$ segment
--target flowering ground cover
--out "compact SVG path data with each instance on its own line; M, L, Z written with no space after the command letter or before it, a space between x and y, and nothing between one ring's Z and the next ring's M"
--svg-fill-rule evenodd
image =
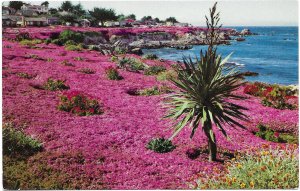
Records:
M189 157L190 150L196 147L206 147L207 141L203 132L199 131L191 141L189 129L184 129L172 142L176 147L172 152L164 153L156 153L146 148L150 140L161 137L168 138L173 134L167 129L171 122L162 118L166 112L162 105L162 100L166 94L147 96L135 96L127 93L131 90L137 90L166 85L173 87L166 81L157 79L155 75L146 75L142 72L135 72L119 69L118 71L123 78L122 80L108 80L105 70L109 67L116 67L116 63L112 62L110 56L104 56L95 51L67 51L62 47L51 44L47 45L42 43L35 46L40 47L33 49L12 41L3 40L3 119L21 125L26 124L24 132L42 143L45 150L36 157L32 157L30 161L36 163L47 161L49 165L59 169L71 177L85 175L93 179L83 188L90 189L104 188L113 189L173 189L188 188L188 182L192 176L200 172L214 172L214 167L223 168L223 162L207 162L207 155L203 152L197 157ZM259 98L245 94L242 87L236 93L249 97L245 100L237 102L248 109L246 113L249 117L249 121L243 123L248 129L238 129L225 125L230 140L227 140L214 126L219 149L229 152L242 151L253 147L258 148L264 144L278 145L276 143L268 142L254 135L251 131L257 131L257 124L266 124L274 131L286 132L298 134L298 111L285 109L281 110L270 107L263 106ZM71 112L60 111L57 107L60 101L60 95L75 91L82 92L101 103L102 115L80 116L76 115ZM50 78L63 80L69 89L54 91L36 88ZM75 153L79 152L84 161L79 163L73 162L61 162L61 153ZM169 61L163 62L157 60L145 60L146 65L164 65L167 69L173 63ZM86 74L78 71L83 68L89 68L96 73ZM41 29L27 28L32 34L41 33ZM19 73L26 73L33 76L32 78L21 78ZM45 28L45 37L51 28ZM73 65L60 64L65 61ZM69 179L76 182L76 178ZM73 59L79 57L83 59Z

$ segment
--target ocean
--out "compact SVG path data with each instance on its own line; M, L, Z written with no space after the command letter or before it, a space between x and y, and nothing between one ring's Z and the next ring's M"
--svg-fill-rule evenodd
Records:
M249 29L253 32L259 34L246 37L246 40L241 42L231 41L231 45L222 45L218 46L218 51L224 59L228 54L233 53L229 61L237 64L241 72L250 71L259 73L259 76L246 77L246 81L258 81L268 83L273 83L285 85L298 84L298 27L227 27L236 29L240 31L245 28ZM161 58L177 61L181 61L183 56L189 56L194 57L199 55L200 50L206 51L207 46L203 45L198 45L188 50L177 50L172 48L150 49L144 49L143 52L155 54Z

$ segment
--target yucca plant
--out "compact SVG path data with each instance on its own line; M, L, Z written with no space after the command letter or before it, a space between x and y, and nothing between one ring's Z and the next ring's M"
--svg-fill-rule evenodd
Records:
M170 81L179 88L179 92L166 98L166 105L169 109L168 114L164 117L170 118L176 121L175 125L171 128L175 131L170 140L174 138L188 123L192 129L190 137L191 139L200 126L203 130L208 139L209 161L216 161L217 147L215 136L212 127L214 123L227 138L226 132L223 126L226 123L230 125L235 125L244 128L237 120L247 120L247 116L242 113L242 110L246 110L246 108L230 102L229 99L244 99L244 97L235 94L232 92L236 90L244 83L240 81L239 73L234 66L226 66L225 64L230 55L223 60L220 55L217 54L218 32L222 25L218 26L219 18L219 13L216 13L216 7L217 3L216 2L211 10L210 8L210 21L206 16L207 30L207 39L208 49L204 54L200 51L200 59L196 57L195 62L190 58L183 57L183 64L178 64L175 70L178 75L178 78L172 78Z

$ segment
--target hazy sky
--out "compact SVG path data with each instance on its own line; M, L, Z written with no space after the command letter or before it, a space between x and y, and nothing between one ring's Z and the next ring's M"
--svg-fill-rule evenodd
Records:
M238 26L242 25L247 26L285 26L287 25L298 26L298 0L236 0L234 1L224 0L222 1L218 1L218 9L221 13L221 21L224 26ZM115 9L118 14L122 13L126 15L127 14L134 13L139 18L146 15L150 15L162 19L172 16L176 17L180 22L187 22L196 25L205 25L205 15L208 14L208 8L212 6L214 1L138 1L124 1L71 1L76 4L80 2L84 8L90 10L95 6ZM60 7L61 1L49 1L51 7ZM27 1L36 4L40 3L42 1Z

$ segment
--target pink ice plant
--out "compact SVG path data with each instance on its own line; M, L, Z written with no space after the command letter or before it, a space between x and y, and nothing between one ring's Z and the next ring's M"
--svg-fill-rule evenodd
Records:
M204 134L200 132L191 141L189 129L183 130L172 142L177 148L170 153L159 154L145 148L146 144L154 137L170 137L173 132L165 130L169 127L169 121L161 119L166 110L160 105L164 95L150 96L132 96L126 93L129 89L141 89L161 85L167 82L157 81L155 76L146 76L141 73L135 73L127 71L120 71L125 80L115 81L106 79L105 75L87 75L77 72L78 69L87 67L93 69L98 74L104 74L107 67L116 65L110 61L110 57L102 55L94 51L85 51L80 52L66 51L61 47L51 44L47 46L43 44L38 45L42 49L29 49L11 41L3 40L3 101L3 118L12 120L18 124L27 123L25 132L43 142L46 152L81 152L84 158L84 169L81 164L73 164L72 169L67 165L63 166L65 172L73 176L77 176L73 168L82 168L80 173L93 174L97 168L103 173L94 179L103 181L106 187L112 189L188 189L187 181L195 174L201 172L213 172L214 167L222 168L222 163L208 163L205 155L201 154L193 160L187 157L186 151L190 149L205 146L207 141ZM275 131L298 132L298 110L281 110L262 106L258 98L243 93L243 88L236 93L248 96L247 100L238 103L248 108L247 114L250 118L249 122L245 124L248 129L238 129L229 126L225 127L230 139L225 139L221 132L216 129L216 139L221 149L232 151L243 151L250 147L259 147L263 144L268 142L252 134L258 123L268 124ZM59 101L59 92L45 91L34 89L29 86L30 80L21 78L14 74L18 72L34 73L38 75L30 81L45 79L50 76L57 79L66 79L72 91L81 91L97 100L101 100L105 106L105 112L101 115L86 116L81 117L57 110L56 106ZM21 30L28 31L37 36L43 32L44 36L65 28L49 28L26 28ZM79 56L87 59L76 62L76 67L66 67L60 64L63 60L72 60ZM34 54L43 58L52 58L56 61L50 62L43 60L26 59L26 54ZM59 160L51 157L51 165L59 165ZM88 185L87 189L97 189L97 183ZM93 28L85 30L105 30ZM4 48L9 45L13 48ZM274 146L278 143L269 143ZM161 61L161 65L167 64ZM66 52L62 56L61 52Z

